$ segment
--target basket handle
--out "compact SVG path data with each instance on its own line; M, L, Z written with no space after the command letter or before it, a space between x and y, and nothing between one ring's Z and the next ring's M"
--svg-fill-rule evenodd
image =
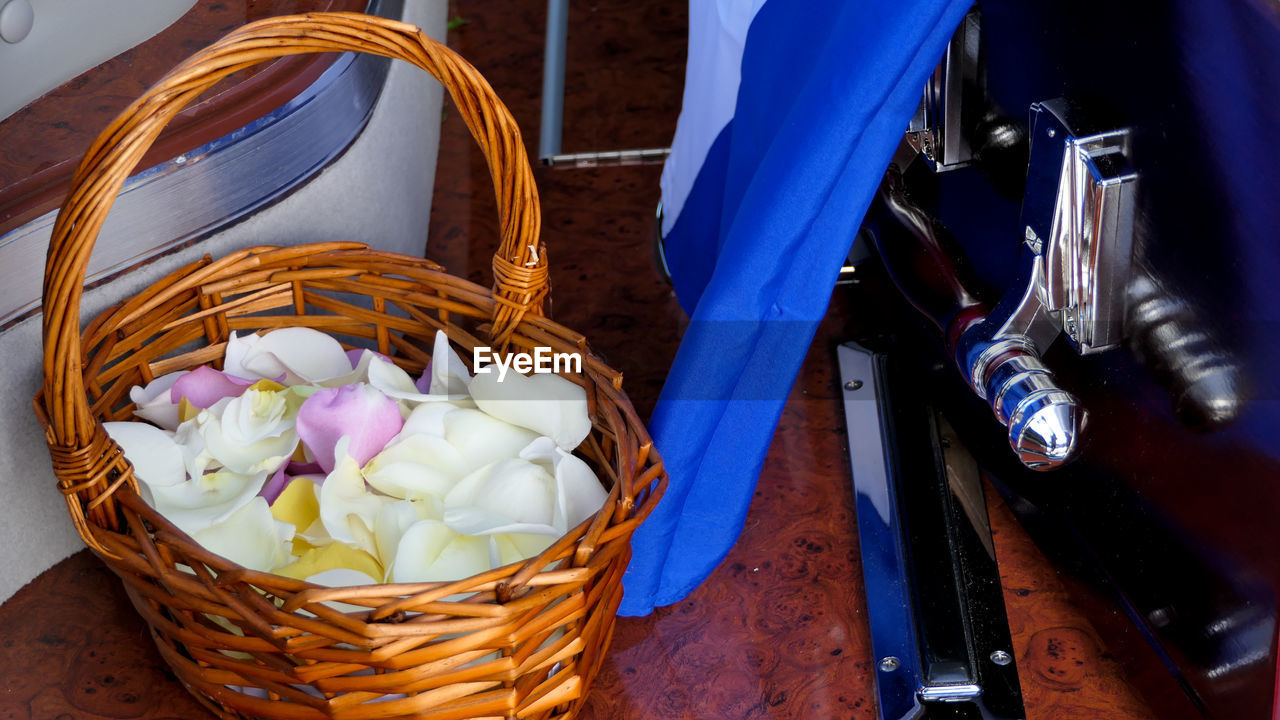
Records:
M523 142L515 121L484 78L465 60L412 25L356 13L314 13L271 18L245 25L181 63L120 114L92 144L73 177L71 190L56 220L46 266L43 295L44 388L51 434L58 445L84 447L94 435L94 423L85 400L79 314L87 264L103 221L121 187L168 121L202 92L230 74L279 56L328 51L359 51L405 60L433 74L446 88L487 159L496 192L501 238L493 263L495 302L490 333L494 346L503 347L525 314L540 315L550 286L545 253L536 252L541 224L537 192Z

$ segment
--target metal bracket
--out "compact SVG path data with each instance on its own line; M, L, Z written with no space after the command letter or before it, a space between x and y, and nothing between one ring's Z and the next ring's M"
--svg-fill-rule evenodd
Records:
M965 97L980 93L979 51L980 47L980 14L975 6L967 14L949 43L944 57L926 83L919 108L908 126L907 141L928 161L935 171L942 172L967 166L973 161L973 152L963 130L973 126L972 119L965 116L965 111L972 112L974 103L964 101Z
M1081 355L1117 347L1124 339L1125 300L1132 264L1137 174L1129 163L1129 130L1123 129L1098 132L1091 127L1078 108L1062 98L1030 106L1031 148L1022 214L1025 242L1030 251L1043 259L1043 274L1036 295Z

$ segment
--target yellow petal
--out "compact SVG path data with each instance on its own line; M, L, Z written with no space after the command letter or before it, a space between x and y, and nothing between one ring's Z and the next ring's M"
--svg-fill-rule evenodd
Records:
M274 571L276 574L300 580L304 580L324 572L340 568L357 571L372 578L380 578L384 576L384 571L376 558L364 551L339 542L335 542L305 551L297 560Z
M249 390L280 392L286 390L286 386L269 379L261 379L249 386Z
M180 422L186 422L196 417L201 411L201 409L192 404L189 399L184 396L179 400L178 411L178 415Z
M301 534L296 534L292 540L292 544L291 555L295 557L300 557L308 551L322 546L314 544Z
M292 524L301 531L306 529L319 518L319 505L315 491L315 483L308 477L297 477L290 482L271 506L272 515L278 520Z

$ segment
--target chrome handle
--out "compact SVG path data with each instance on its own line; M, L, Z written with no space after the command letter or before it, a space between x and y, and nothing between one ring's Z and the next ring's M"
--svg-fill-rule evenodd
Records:
M957 364L977 394L987 400L998 419L1008 428L1010 445L1026 467L1047 471L1069 462L1080 450L1089 415L1077 398L1059 386L1039 354L1061 332L1082 355L1120 346L1125 337L1126 288L1131 278L1138 174L1129 163L1130 131L1098 124L1085 109L1063 98L1033 104L1030 109L1028 161L1022 208L1023 274L1014 291L988 314L951 262L939 261L945 232L930 216L905 199L900 173L921 152L937 172L961 166L973 159L968 139L963 138L959 88L964 87L966 48L977 48L975 23L971 45L968 31L958 33L944 62L926 90L921 112L912 122L869 216L888 215L897 227L873 234L892 277L914 305L942 328ZM903 252L917 259L902 261ZM895 251L894 241L907 247ZM920 277L922 265L929 277Z
M1069 462L1079 450L1089 414L1076 397L1059 386L1053 374L1042 362L1025 336L1013 336L991 344L990 349L995 350L994 357L983 366L974 369L980 382L975 388L988 402L999 421L1008 428L1008 439L1019 460L1027 467L1038 470L1050 470Z
M1079 450L1088 414L1075 396L1061 387L1038 355L1060 332L1039 296L1044 282L1043 256L1025 251L1019 288L991 310L983 304L963 260L963 253L942 227L906 196L899 168L891 164L868 218L874 241L893 281L913 304L942 331L961 371L979 397L984 398L1009 433L1009 444L1022 463L1035 470L1050 470L1071 460Z
M1072 460L1082 447L1089 412L1077 398L1059 385L1053 373L1041 360L1041 353L1060 332L1040 298L1044 271L1043 257L1026 252L1016 291L1008 295L985 317L970 322L965 328L953 328L955 360L976 394L987 401L999 421L1007 427L1010 445L1023 464L1035 470L1052 470Z
M1036 253L1024 252L1021 278L1013 291L991 310L981 302L960 250L943 228L907 197L897 165L890 167L868 217L872 236L891 277L907 298L943 332L958 366L975 392L988 402L999 421L1008 429L1009 443L1023 465L1036 470L1050 470L1069 462L1080 449L1088 415L1078 398L1061 388L1039 355L1061 331L1040 297L1044 282L1044 258Z

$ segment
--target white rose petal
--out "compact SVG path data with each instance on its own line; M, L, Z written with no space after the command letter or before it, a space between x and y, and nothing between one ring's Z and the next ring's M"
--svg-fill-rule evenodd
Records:
M470 383L469 390L479 409L492 416L508 423L533 430L535 434L550 437L563 449L573 450L586 438L591 429L585 390L576 384L555 374L535 374L528 377L512 370L500 382L498 372L479 373Z
M608 494L591 468L581 459L557 446L548 438L543 437L534 441L520 453L520 457L549 469L554 474L556 491L556 513L553 524L564 532L580 523L601 509L607 498Z
M247 335L242 338L233 333L228 341L224 363L224 372L238 377L276 379L284 374L286 385L316 383L352 373L353 368L340 343L324 333L305 327L275 329L263 335Z
M174 440L180 446L186 471L186 476L190 478L204 475L209 466L216 463L208 451L197 419L191 419L181 424L174 435Z
M298 442L296 432L290 431L287 435L265 439L248 446L241 445L225 437L223 424L217 417L207 416L200 424L200 429L208 454L216 461L232 471L249 473L260 471L274 472L292 456Z
M287 392L248 389L242 396L230 400L222 410L220 418L215 409L203 411L196 417L207 453L223 466L236 472L275 471L293 455L298 443L298 436L294 425L298 403L289 401L290 397Z
M443 416L445 438L465 459L469 472L502 458L512 458L537 437L535 433L527 429L510 424L478 410L459 408Z
M407 437L415 435L427 435L445 438L445 428L444 419L446 415L460 408L451 402L421 404L412 410L399 434L387 444L392 445Z
M376 356L368 366L368 383L390 397L405 401L411 404L427 403L456 402L465 405L472 404L461 383L462 381L456 377L445 387L462 390L452 394L431 392L426 394L419 392L414 382L408 373L387 359Z
M431 368L430 394L448 396L467 395L472 377L465 365L452 348L445 333L437 330L434 341Z
M251 474L243 474L225 470L206 474L172 486L151 486L152 506L167 519L191 536L215 523L221 522L253 500L265 483L268 473L264 471Z
M445 522L453 529L469 534L486 534L512 532L559 533L553 524L556 513L556 500L553 476L537 464L518 458L510 458L492 463L474 472L459 482L445 498Z
M508 514L472 506L445 509L442 520L453 530L468 535L494 535L514 533L532 535L548 536L553 539L564 533L549 523L523 522L513 520Z
M476 471L458 483L445 499L444 521L451 529L464 534L490 537L491 560L495 566L533 557L547 548L570 528L578 525L600 509L607 498L607 493L586 463L556 446L552 439L537 438L522 452L520 458L498 461Z
M556 536L508 533L489 536L490 540L491 563L494 568L525 560L536 556L555 542Z
M184 370L166 374L156 378L145 386L133 386L130 391L130 399L136 406L134 414L167 430L175 430L180 423L179 404L171 399L170 390L179 378L189 372Z
M365 348L361 353L356 364L350 367L349 371L333 377L315 382L314 389L327 388L334 388L349 384L368 382L368 369L374 361L380 359L378 354ZM350 361L348 356L348 364Z
M240 396L231 399L221 414L227 437L231 441L247 445L267 438L280 436L293 427L299 403L291 405L287 393L265 390L248 389Z
M410 435L390 444L367 464L363 471L364 477L372 487L385 494L404 499L442 498L468 472L468 465L457 449L442 437L427 435Z
M133 422L106 422L104 427L108 434L120 447L134 468L135 478L149 486L173 486L181 483L187 478L182 449L175 441L171 433L143 423Z
M438 520L424 519L409 527L402 537L390 575L390 582L427 582L460 580L488 570L490 566L488 543L484 538L460 535Z
M382 505L375 523L375 536L379 560L390 576L401 541L408 529L420 521L427 519L441 520L442 511L439 501L432 499L393 502Z
M314 547L319 547L334 542L334 538L330 536L321 518L317 518L312 524L305 528L298 528L298 536ZM318 484L316 488L317 497L320 492L320 486Z
M377 552L374 530L378 514L383 505L394 500L388 497L375 495L369 491L358 465L347 453L348 439L344 437L338 441L335 452L335 468L320 486L318 495L320 519L329 536L335 540L351 544L376 556Z
M391 397L399 399L426 399L430 397L419 393L412 379L406 371L384 358L374 356L368 365L367 376L369 384ZM439 396L435 396L430 399L444 399Z
M293 525L275 522L265 498L253 497L249 502L222 520L191 533L192 537L206 549L249 569L267 572L287 561L290 555L290 541L293 535Z
M406 393L419 394L413 381L407 372L386 358L375 355L371 361L368 370L369 384L386 392L390 390Z

